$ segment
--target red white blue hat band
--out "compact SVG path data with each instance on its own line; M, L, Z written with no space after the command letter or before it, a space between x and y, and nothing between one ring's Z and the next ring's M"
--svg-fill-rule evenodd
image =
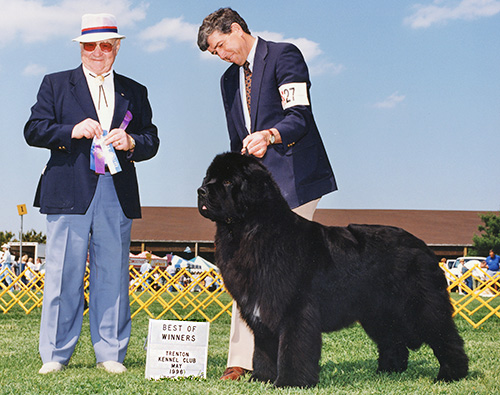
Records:
M81 35L73 40L79 42L96 42L111 39L123 39L125 36L118 34L118 30L115 16L111 14L84 14L82 18Z
M97 27L95 28L91 28L83 30L82 31L81 33L82 35L94 33L98 33L109 32L118 33L118 31L117 27L100 27L102 28Z

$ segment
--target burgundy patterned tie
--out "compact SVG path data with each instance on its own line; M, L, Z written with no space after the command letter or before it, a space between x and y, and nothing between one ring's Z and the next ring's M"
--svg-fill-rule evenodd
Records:
M251 114L250 110L251 106L250 107L251 101L251 83L252 73L249 67L249 63L250 62L246 61L243 66L245 78L246 98L248 110L249 114Z

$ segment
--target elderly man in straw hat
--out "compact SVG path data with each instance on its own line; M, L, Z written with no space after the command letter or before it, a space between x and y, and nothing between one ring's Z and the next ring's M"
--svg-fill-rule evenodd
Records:
M131 332L131 323L128 291L129 269L128 261L132 220L141 216L135 162L149 159L157 153L159 142L156 126L152 122L152 112L144 86L113 71L113 65L124 36L119 34L115 17L109 14L87 14L82 17L81 35L73 40L80 43L81 64L78 68L45 76L24 131L25 138L29 145L50 149L50 158L42 173L35 198L35 204L47 217L46 272L39 347L43 365L39 372L43 374L62 370L68 363L78 340L82 325L84 301L83 282L88 255L90 271L90 292L89 315L91 337L98 366L112 373L121 373L127 370L123 364Z

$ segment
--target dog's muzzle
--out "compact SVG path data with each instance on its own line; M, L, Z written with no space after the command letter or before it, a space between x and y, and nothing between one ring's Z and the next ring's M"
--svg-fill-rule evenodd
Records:
M198 194L198 198L205 198L208 192L206 188L204 186L200 186L202 187L198 188L197 192Z
M208 192L205 186L201 186L197 191L198 197L198 208L201 214L204 216L207 210L206 204L205 204L208 193Z

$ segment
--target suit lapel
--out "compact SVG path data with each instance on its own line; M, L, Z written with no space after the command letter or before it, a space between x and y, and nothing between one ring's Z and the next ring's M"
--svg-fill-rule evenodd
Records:
M225 84L224 85L227 102L230 108L232 118L234 122L236 130L242 140L248 135L245 124L241 99L239 75L240 77L239 66L232 64L228 70L224 80Z
M97 112L96 112L95 108L86 79L84 75L82 65L72 72L70 79L70 83L72 86L71 90L76 100L79 104L85 114L89 117L93 119L98 120Z
M251 97L251 132L256 131L255 124L256 126L257 111L259 103L260 93L261 86L266 65L266 58L268 53L267 42L260 38L259 37L256 49L252 74Z
M114 73L114 78L115 100L115 106L113 118L111 126L111 129L119 127L124 118L126 113L129 108L129 101L126 97L126 88L122 85L121 81L120 76Z

